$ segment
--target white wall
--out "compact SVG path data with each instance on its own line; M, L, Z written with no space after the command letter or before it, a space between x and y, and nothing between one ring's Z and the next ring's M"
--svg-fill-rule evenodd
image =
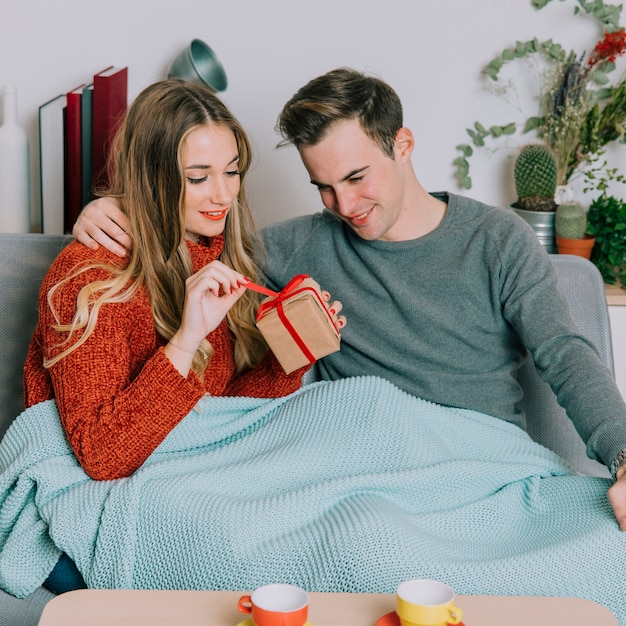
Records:
M481 69L504 48L519 40L552 38L567 48L590 49L599 33L595 21L587 16L573 16L576 0L554 1L539 12L526 0L317 0L305 3L294 0L241 0L232 3L205 0L0 0L0 85L13 82L18 88L20 121L30 135L34 221L39 224L38 138L37 129L38 106L52 97L90 80L94 72L112 64L129 66L129 90L131 99L149 83L163 77L170 60L195 37L207 41L222 61L230 83L222 96L248 129L257 149L257 163L250 180L251 198L261 224L317 210L321 205L293 148L276 149L275 119L285 101L311 77L345 64L382 76L396 88L405 104L405 123L416 133L417 147L414 161L419 178L428 189L458 191L452 162L457 155L455 145L468 141L464 129L478 120L487 125L519 121L536 112L536 86L530 81L528 92L521 88L518 106L486 89L491 81L480 74ZM483 149L472 161L474 185L469 194L486 202L505 205L514 199L510 175L510 151L499 149L494 153ZM614 162L626 164L626 147L611 152ZM512 63L503 74L514 77L523 67Z
M275 150L274 123L283 103L307 80L336 66L347 65L380 75L395 87L405 103L405 122L416 134L418 146L414 159L419 178L428 189L458 191L452 166L457 144L468 140L464 129L478 119L487 125L525 119L513 105L484 88L491 82L479 72L501 50L519 40L553 38L567 47L590 48L598 34L596 23L587 16L573 16L576 0L554 1L538 12L528 0L345 0L318 0L304 4L293 0L240 0L234 3L207 0L0 0L0 85L13 82L18 88L20 118L30 137L32 157L33 219L39 224L39 203L37 113L39 104L90 79L95 72L111 64L129 66L129 89L131 98L149 83L163 77L170 60L194 38L204 39L215 51L225 67L230 86L221 94L248 129L257 147L257 166L251 178L252 198L262 224L319 208L319 201L293 149ZM489 203L508 204L512 199L508 151L500 149L494 154L484 149L472 161L475 184L470 194ZM526 114L534 113L537 107L530 94L519 93ZM505 74L514 75L522 65L511 64Z

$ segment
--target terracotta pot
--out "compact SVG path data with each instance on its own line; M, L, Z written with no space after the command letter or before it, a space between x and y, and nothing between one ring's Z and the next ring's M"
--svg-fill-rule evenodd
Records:
M559 254L567 254L579 256L590 259L592 250L595 243L595 238L590 235L585 235L583 239L574 239L559 237L557 234L556 239L557 250Z

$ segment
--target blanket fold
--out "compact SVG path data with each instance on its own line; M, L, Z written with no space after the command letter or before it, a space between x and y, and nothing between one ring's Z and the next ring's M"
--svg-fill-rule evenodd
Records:
M204 398L131 478L94 482L84 472L67 444L53 400L30 408L16 419L0 445L0 587L15 595L27 596L43 582L62 551L74 560L90 587L122 588L249 589L270 582L292 582L312 591L392 592L400 581L416 577L436 578L449 584L459 593L578 596L606 605L626 625L626 534L619 531L606 497L609 480L572 475L566 463L511 424L471 411L443 407L412 397L375 376L312 384L287 397L278 399Z

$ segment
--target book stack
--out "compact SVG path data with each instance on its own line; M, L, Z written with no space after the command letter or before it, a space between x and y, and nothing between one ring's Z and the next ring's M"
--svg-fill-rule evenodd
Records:
M70 232L82 208L93 198L94 190L107 187L108 179L106 164L112 141L127 108L128 78L128 68L111 66L93 76L92 82L81 85L57 96L39 107L41 202L43 233L60 234Z

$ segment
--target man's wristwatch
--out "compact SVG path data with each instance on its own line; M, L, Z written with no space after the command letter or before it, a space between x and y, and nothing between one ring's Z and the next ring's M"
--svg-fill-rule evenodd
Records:
M626 448L623 448L618 454L613 461L610 468L610 473L614 480L616 479L616 475L617 471L626 461Z

